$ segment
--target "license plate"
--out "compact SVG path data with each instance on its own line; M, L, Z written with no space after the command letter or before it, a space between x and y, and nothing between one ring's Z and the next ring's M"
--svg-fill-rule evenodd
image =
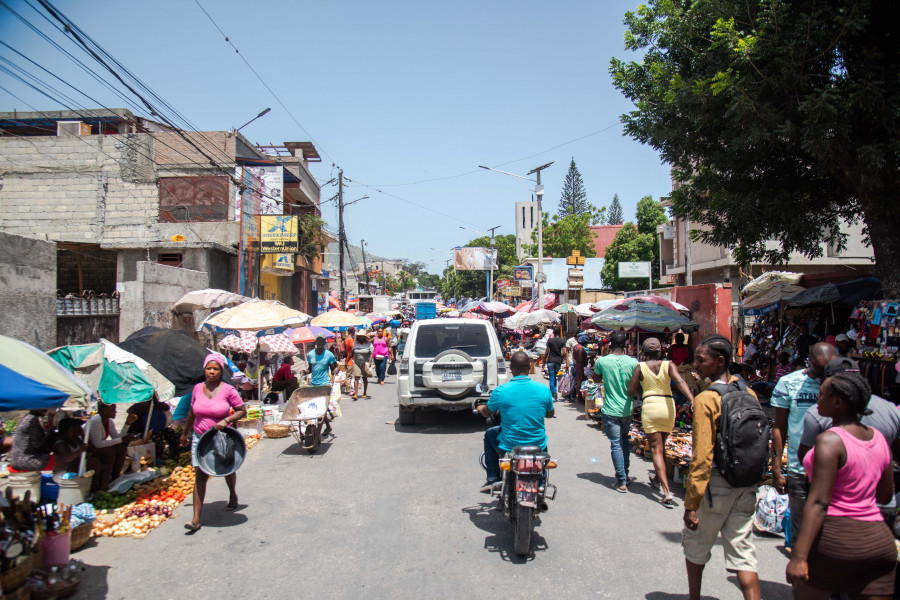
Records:
M457 371L444 371L442 374L442 381L446 382L447 381L461 381L462 377L461 376L461 372Z

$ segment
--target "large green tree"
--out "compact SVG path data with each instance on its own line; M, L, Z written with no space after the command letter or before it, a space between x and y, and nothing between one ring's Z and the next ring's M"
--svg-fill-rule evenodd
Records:
M551 222L549 213L543 213L543 256L560 257L566 257L571 255L573 250L579 250L582 256L589 257L594 257L593 238L590 227L594 218L593 213L587 212L580 215L571 215L561 218L554 216L554 220ZM536 228L532 235L532 245L526 245L526 252L531 256L538 256L537 232Z
M612 225L617 225L623 222L624 216L623 209L617 193L615 193L607 212L608 216L607 224Z
M644 196L638 203L636 209L636 218L638 231L642 234L650 234L657 237L656 227L668 221L664 207L651 196Z
M570 215L578 215L587 211L589 204L587 198L587 194L580 171L578 169L573 156L563 186L561 196L558 207L558 213L561 218Z
M888 294L900 298L900 204L895 197L900 185L900 38L900 3L889 0L757 0L650 0L625 16L625 48L640 55L634 60L612 59L610 70L615 85L635 104L635 110L623 116L626 133L658 150L681 185L672 194L672 213L703 225L693 235L706 242L728 246L740 263L762 260L785 262L792 251L814 258L822 254L822 241L842 246L846 239L840 223L863 220L876 257L878 273Z
M647 289L648 279L618 278L618 265L619 261L628 262L636 262L651 261L654 287L658 286L659 272L658 260L653 260L658 251L658 240L656 235L640 233L634 223L629 221L617 232L612 241L606 248L603 267L601 273L604 287L616 291L629 291Z

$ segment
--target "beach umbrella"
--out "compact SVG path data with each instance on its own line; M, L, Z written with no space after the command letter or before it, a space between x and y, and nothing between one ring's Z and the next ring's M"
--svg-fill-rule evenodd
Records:
M105 339L101 339L100 343L64 346L49 351L48 355L54 360L71 371L90 389L98 391L102 400L107 403L125 403L142 402L150 399L155 389L160 400L165 401L173 399L176 387L148 362L136 355L121 348Z
M490 314L496 316L501 316L510 314L516 312L515 308L501 302L493 301L489 302L485 302L479 305L476 311L486 314Z
M197 310L222 308L235 306L251 300L251 298L238 294L219 289L203 289L190 292L186 294L173 305L172 310L177 313L189 313Z
M577 315L581 317L591 317L597 312L590 303L583 303L573 307L573 311Z
M472 319L486 320L489 318L481 313L471 312L465 312L460 315L461 318Z
M384 312L384 315L390 317L403 317L403 313L398 310L390 310Z
M629 302L635 300L639 300L656 304L675 311L684 312L689 312L688 308L676 302L674 302L660 296L650 295L643 296L637 296L628 298L618 299L614 302L613 306Z
M560 314L550 310L543 309L538 311L517 313L503 321L504 327L511 329L525 329L535 327L542 325L547 325L559 322L560 318Z
M297 355L299 351L288 336L283 333L274 334L257 338L252 332L242 331L236 334L230 334L219 341L218 345L220 349L249 354L258 349L262 352L284 355Z
M590 305L591 309L595 312L598 312L604 310L609 307L616 304L622 300L622 298L614 298L612 299L608 299L595 302ZM589 316L588 314L583 316Z
M326 329L312 325L286 330L284 334L289 336L291 343L298 344L313 343L318 336L323 336L326 340L335 338L335 334Z
M552 309L553 311L558 313L563 314L570 312L575 312L576 307L568 303L564 303Z
M0 411L27 410L60 407L66 410L85 410L90 406L92 393L89 388L61 365L40 350L24 342L8 337L0 335Z
M656 303L637 298L630 298L625 301L620 302L598 313L591 319L591 323L599 329L611 331L632 331L662 333L674 332L680 329L688 332L696 331L700 325L690 320L679 312Z
M520 303L514 307L516 312L530 312L537 309L537 303L532 300L526 301Z
M389 320L387 316L382 313L375 312L364 315L369 319L375 324L383 322Z
M242 304L226 309L211 317L205 322L204 327L219 333L231 334L240 331L253 331L260 337L282 332L288 328L308 322L311 317L305 313L292 309L277 301L254 299Z
M347 312L336 310L332 310L314 317L310 324L333 331L343 331L352 327L356 328L365 325L361 318Z
M477 309L481 305L481 301L473 301L465 304L460 310L461 313L465 313L469 311Z
M119 347L145 360L175 386L175 394L180 397L192 392L194 385L205 381L204 360L211 351L185 331L149 326L133 333L125 340L119 344ZM230 369L224 369L222 379L225 383L232 384Z

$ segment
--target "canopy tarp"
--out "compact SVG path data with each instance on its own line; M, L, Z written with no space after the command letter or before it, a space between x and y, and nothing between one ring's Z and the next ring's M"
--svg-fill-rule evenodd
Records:
M761 275L750 282L742 288L741 292L742 298L769 289L779 283L784 283L792 285L799 285L803 275L802 273L798 273L777 271L769 271Z
M747 298L742 303L742 310L744 314L751 315L760 315L769 313L779 308L785 299L806 291L804 287L781 282L768 289L758 292Z
M827 284L808 289L791 297L787 301L788 305L792 308L821 304L828 304L839 302L850 305L855 305L864 300L883 299L883 292L880 280L873 277L866 277L838 284Z
M92 392L69 371L40 350L24 342L8 337L0 335L0 411L27 410L60 407L66 410L85 410L90 404Z
M630 298L598 313L589 320L597 328L610 331L668 333L682 330L690 332L695 331L699 328L699 324L690 320L679 312L656 303L636 298Z

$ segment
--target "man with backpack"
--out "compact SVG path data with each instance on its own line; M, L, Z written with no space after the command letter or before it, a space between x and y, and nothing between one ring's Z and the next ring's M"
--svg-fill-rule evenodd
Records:
M752 521L756 506L757 483L763 478L767 467L769 427L768 420L753 393L736 377L729 372L733 348L729 340L720 335L710 335L695 350L694 366L701 376L709 378L713 385L695 397L692 438L693 456L685 482L683 549L686 561L690 600L700 600L703 571L716 541L721 534L727 570L735 573L745 600L757 600L761 598L755 549L751 537Z

